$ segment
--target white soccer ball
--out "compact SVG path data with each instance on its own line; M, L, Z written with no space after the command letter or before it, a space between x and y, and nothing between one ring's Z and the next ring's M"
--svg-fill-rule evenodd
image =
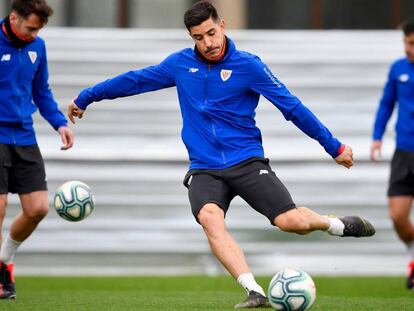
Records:
M296 268L288 268L280 271L273 277L270 283L268 291L268 296L270 303L274 309L286 311L305 311L310 309L314 302L316 297L316 290L315 285L311 277L305 272Z
M68 181L60 186L57 190L54 197L54 207L59 216L68 221L76 222L84 219L90 215L94 209L95 203L94 196L89 186L84 183L80 181Z

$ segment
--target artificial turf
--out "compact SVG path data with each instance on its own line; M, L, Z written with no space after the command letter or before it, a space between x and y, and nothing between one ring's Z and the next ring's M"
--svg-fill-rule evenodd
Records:
M171 277L27 277L19 276L17 280L17 299L0 301L0 310L55 310L104 310L158 310L233 310L233 306L245 298L244 292L235 282L232 278L224 276L217 277L197 276ZM381 310L394 311L414 310L414 292L404 288L404 277L314 277L317 290L317 299L311 310L336 311ZM266 289L270 279L266 277L257 277L258 282Z

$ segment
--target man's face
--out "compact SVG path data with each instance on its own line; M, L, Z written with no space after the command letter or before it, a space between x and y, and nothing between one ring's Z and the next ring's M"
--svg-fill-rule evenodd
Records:
M193 39L199 52L208 60L214 60L219 55L222 50L224 43L224 38L225 34L224 29L224 21L222 20L218 23L214 22L213 18L210 18L199 25L190 28L190 35Z
M40 29L44 26L39 17L35 14L31 14L26 18L22 17L15 12L10 13L10 22L13 29L17 36L26 41L33 41L37 36Z
M404 37L404 46L407 57L410 62L414 63L414 33L411 33L405 36Z

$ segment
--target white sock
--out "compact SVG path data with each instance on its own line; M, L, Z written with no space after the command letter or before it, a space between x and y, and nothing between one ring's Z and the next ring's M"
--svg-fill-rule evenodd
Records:
M237 279L237 281L247 292L248 293L253 290L254 291L263 295L264 296L266 296L261 286L257 284L252 273L247 273L240 275Z
M6 240L2 243L0 251L0 261L6 264L8 264L12 262L15 254L18 248L21 244L23 242L19 242L12 239L11 239L9 235Z
M414 242L409 243L407 245L407 249L412 260L414 260Z
M345 227L341 220L338 218L334 217L322 216L329 220L330 224L329 229L328 227L327 231L330 235L337 236L343 236Z

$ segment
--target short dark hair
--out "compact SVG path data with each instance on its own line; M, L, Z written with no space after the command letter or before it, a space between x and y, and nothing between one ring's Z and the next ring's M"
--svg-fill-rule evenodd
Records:
M53 9L47 4L45 0L13 0L12 5L12 10L22 17L26 19L29 15L34 14L38 16L43 24L45 24L48 22L48 18L53 14Z
M402 24L402 29L404 33L405 36L407 36L414 32L414 18L411 18L407 20Z
M196 3L184 13L184 23L189 32L191 27L199 25L210 18L212 18L215 22L219 22L219 16L215 7L208 1L200 1Z

